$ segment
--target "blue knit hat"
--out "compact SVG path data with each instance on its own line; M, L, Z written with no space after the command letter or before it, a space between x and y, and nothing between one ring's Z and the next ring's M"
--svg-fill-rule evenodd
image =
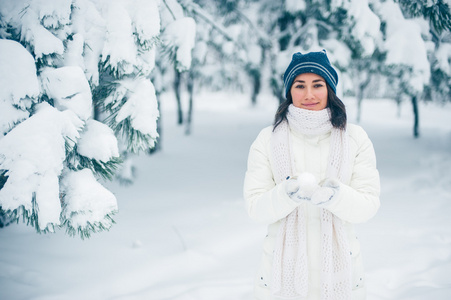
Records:
M285 97L287 97L290 91L292 84L294 80L299 74L308 73L313 73L323 77L336 94L336 86L338 82L338 77L337 73L330 63L326 53L326 49L318 52L311 52L304 54L298 52L292 55L292 59L289 65L284 74Z

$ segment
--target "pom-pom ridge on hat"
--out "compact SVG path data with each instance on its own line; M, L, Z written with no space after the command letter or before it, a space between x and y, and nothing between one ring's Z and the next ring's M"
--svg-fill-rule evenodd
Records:
M300 52L294 53L291 61L289 65L284 74L285 97L287 97L290 91L292 84L294 80L299 74L308 73L313 73L323 77L331 88L336 94L336 88L338 81L338 75L337 73L330 63L326 53L326 49L318 52L311 52L304 54Z

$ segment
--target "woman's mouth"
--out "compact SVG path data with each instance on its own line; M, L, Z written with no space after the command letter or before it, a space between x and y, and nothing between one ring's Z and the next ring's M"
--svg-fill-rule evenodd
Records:
M319 104L320 103L304 103L301 105L308 107L313 107Z

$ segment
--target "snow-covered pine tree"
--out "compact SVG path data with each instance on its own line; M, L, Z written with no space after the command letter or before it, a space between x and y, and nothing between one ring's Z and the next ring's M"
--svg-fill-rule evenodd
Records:
M181 90L183 85L182 80L183 74L190 70L192 65L192 51L195 44L196 27L196 23L193 18L186 16L186 11L177 0L165 0L160 11L162 23L162 31L160 48L161 50L160 54L163 59L159 59L159 70L161 75L166 77L166 83L172 85L174 91L177 104L177 111L178 115L177 122L180 126L184 121L182 105L182 99Z
M430 99L438 103L443 103L451 101L451 31L446 31L442 33L441 32L439 42L435 43L434 51L431 51L429 55L431 64L431 78L427 88L425 98Z
M197 4L203 8L207 8L215 18L204 19L205 26L199 26L204 32L200 35L204 40L200 42L207 45L207 51L198 51L204 54L207 52L209 56L201 58L203 69L211 70L209 76L204 76L204 80L208 82L209 78L215 78L213 86L218 89L224 89L231 88L234 90L239 90L250 94L251 105L255 105L262 85L263 76L263 72L266 65L266 52L270 46L271 41L264 31L258 25L258 20L257 16L260 5L257 1L217 1L214 6L208 1L196 0Z
M430 64L428 60L427 45L423 39L422 34L423 32L421 24L418 20L405 18L399 5L392 0L388 0L382 3L374 3L375 10L383 22L384 26L384 46L386 57L385 61L386 67L386 75L389 79L387 82L396 93L398 97L403 97L407 98L411 101L414 114L414 119L413 134L415 138L419 137L419 119L418 102L430 80ZM397 101L402 101L398 98Z
M429 84L426 88L424 96L425 100L432 100L439 103L451 101L451 11L450 9L451 1L438 0L432 1L424 1L416 0L412 1L398 0L403 12L410 17L418 17L423 18L429 22L429 34L425 35L423 32L423 37L434 43L434 47L429 47L428 52L429 60L431 64L431 76Z
M357 111L356 122L360 122L363 98L369 95L368 88L376 76L379 76L383 62L380 48L382 40L381 23L379 18L371 9L370 5L367 0L348 0L331 9L335 10L341 10L339 16L343 16L339 30L337 40L327 42L328 47L332 49L332 56L335 63L342 73L344 80L343 93L348 94L355 95L357 102ZM344 43L348 49L341 47L344 51L340 51L340 42Z
M129 183L133 182L134 166L132 160L135 153L153 148L158 137L157 126L157 120L159 116L158 104L154 87L150 79L151 74L155 66L155 54L159 38L160 28L159 1L155 0L147 1L143 0L127 1L93 1L100 17L84 18L92 8L80 6L77 14L80 19L78 27L82 35L90 36L84 48L91 48L98 59L96 63L100 65L97 77L93 77L93 99L96 107L100 108L101 112L96 117L110 126L114 131L119 141L120 150L124 163L118 174L119 179L124 183ZM102 22L97 29L101 34L101 39L96 39L97 33L90 28L89 23L98 22L99 18Z
M12 128L30 116L29 111L34 103L36 103L39 95L39 83L36 74L35 62L32 56L18 43L14 41L3 39L10 36L6 31L5 22L1 24L3 32L0 41L0 70L1 74L0 81L0 144L5 134L9 132ZM17 218L11 214L6 214L5 208L0 207L0 227L5 227ZM2 167L2 161L6 158L0 153L0 194L8 179L7 170ZM14 72L4 73L10 71Z
M293 53L298 52L304 52L326 50L331 61L338 69L344 72L341 77L339 91L350 89L351 84L346 73L352 74L352 70L356 69L357 65L351 65L352 56L357 57L371 57L375 47L377 32L373 22L365 23L364 17L371 16L367 1L362 2L349 0L337 1L314 0L310 1L287 0L283 2L271 1L261 2L258 24L262 26L271 40L270 60L271 70L271 85L274 95L281 101L285 100L283 93L283 73L290 61ZM271 10L271 14L265 13Z
M426 1L422 0L396 0L400 5L404 12L405 12L411 17L422 17L430 22L431 29L432 33L436 33L440 34L444 31L451 31L451 13L450 9L451 1L447 0L430 0Z
M154 88L149 78L155 63L155 49L160 29L158 1L112 1L66 0L45 2L32 0L1 0L0 45L1 49L0 84L1 128L3 133L0 139L0 204L2 212L16 220L22 218L39 232L52 232L58 227L64 227L71 236L77 233L82 237L89 237L91 233L110 228L113 222L112 215L118 210L115 196L98 182L100 178L111 179L121 159L116 136L120 138L124 154L152 148L157 135L156 122L158 114ZM103 108L99 113L93 113L94 107Z
M239 1L218 1L214 3L210 1L182 1L182 4L186 11L198 22L196 38L196 45L193 52L196 64L193 65L193 71L196 75L195 81L199 88L205 88L213 91L231 89L242 91L246 83L249 82L244 71L244 62L246 58L246 52L239 40L239 36L245 30L245 26L239 22L236 12L237 6Z
M163 48L162 55L166 54L174 46L166 42L165 37L168 33L172 35L174 24L195 20L196 26L184 26L184 44L188 42L187 38L196 36L192 51L190 68L179 69L174 56L167 60L165 65L158 68L164 71L163 81L166 85L173 84L178 108L178 124L185 124L187 135L190 131L190 124L193 112L194 86L199 89L220 90L232 87L236 90L242 90L247 82L245 66L249 52L244 47L244 43L240 43L239 39L250 41L249 36L243 33L246 27L239 23L237 12L240 8L235 7L231 1L202 1L182 0L177 2L173 0L166 0L162 6L162 26L167 28L162 31ZM184 115L182 107L181 90L185 85L189 95L187 115ZM186 29L195 29L195 32L191 31ZM172 65L166 65L172 61Z

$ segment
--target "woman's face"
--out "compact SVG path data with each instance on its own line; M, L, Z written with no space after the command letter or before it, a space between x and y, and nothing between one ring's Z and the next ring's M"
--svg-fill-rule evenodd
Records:
M328 95L326 83L322 76L312 73L304 73L297 76L293 82L290 90L292 98L293 105L299 108L318 111L326 108Z

